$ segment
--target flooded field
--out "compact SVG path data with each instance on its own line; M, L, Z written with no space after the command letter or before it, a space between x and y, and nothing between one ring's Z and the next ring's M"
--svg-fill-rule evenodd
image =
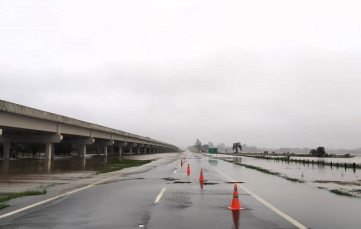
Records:
M312 178L313 174L321 177L329 172L329 170L320 168L304 167L301 165L290 164L272 161L243 157L238 157L234 158L228 155L224 156L218 155L218 159L229 159L230 163L222 160L217 160L213 157L209 159L209 163L214 167L223 172L223 173L237 181L244 182L239 186L244 186L276 207L294 218L309 228L325 229L332 228L342 228L353 229L360 228L359 214L361 207L361 198L342 196L330 192L331 189L347 189L350 187L329 183L314 183ZM236 164L237 163L258 165L259 167L268 168L273 171L278 171L290 177L293 171L295 175L302 174L302 169L310 171L310 177L304 177L305 183L292 182L274 175L266 174L256 170L247 168ZM353 173L352 169L347 169L346 175ZM239 193L245 193L240 187ZM360 187L355 186L350 188L359 189ZM242 202L243 197L239 196Z
M96 171L102 168L107 159L106 157L100 156L88 156L84 159L79 157L70 157L56 158L47 163L45 160L39 159L23 159L19 160L1 161L0 168L0 179L5 179L10 176L24 175L37 174L50 174L71 172L86 171Z
M163 154L129 155L109 155L105 158L104 155L87 155L84 159L78 156L66 157L57 157L48 162L43 159L36 158L0 160L0 196L30 191L44 191L58 193L80 186L89 184L92 180L94 182L100 179L109 176L107 172L118 170L134 166L134 164L138 164L147 163L151 160L162 157L166 157L173 153L163 153ZM134 160L142 160L142 162L134 163Z
M220 155L216 155L220 158L233 158L233 161L244 164L254 166L268 170L272 172L280 173L280 176L285 176L290 178L294 178L298 180L306 183L306 185L311 185L322 189L322 188L330 190L333 189L343 190L360 196L361 192L361 169L344 168L343 163L361 163L361 157L347 158L326 158L304 157L292 157L292 159L307 160L321 161L337 163L340 163L339 167L333 166L323 165L323 163L302 163L291 161L271 160L240 156Z
M292 159L305 160L323 161L327 162L340 163L352 163L361 164L361 156L354 156L356 157L348 158L326 158L308 157L291 157Z
M107 161L112 160L130 159L137 160L145 160L151 156L145 155L124 155L120 156L116 155L108 155L106 158L102 155L87 155L85 159L76 156L62 157L58 157L48 162L46 160L33 158L29 159L6 160L0 161L0 180L6 180L10 177L23 176L30 175L53 174L71 173L86 172L98 171L104 168Z
M259 159L246 157L242 157L242 163L248 164L264 168L273 171L285 174L290 177L297 178L306 181L312 182L316 180L332 180L353 181L361 179L361 169L354 170L349 168L346 169L341 166L338 168L335 166L332 167L321 164L301 163L289 161L271 160Z

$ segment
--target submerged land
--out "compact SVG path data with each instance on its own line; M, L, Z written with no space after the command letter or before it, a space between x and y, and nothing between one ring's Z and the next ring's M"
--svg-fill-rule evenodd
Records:
M105 160L99 160L98 165L93 167L84 167L81 172L81 168L75 168L69 165L66 170L63 166L61 170L56 167L49 170L43 167L43 163L35 161L31 164L30 162L28 171L22 167L21 172L12 173L11 171L6 173L1 173L0 178L0 209L6 208L13 205L16 206L20 201L14 199L16 199L28 196L36 196L41 195L48 196L52 196L66 192L107 178L107 177L114 176L114 172L118 172L125 173L118 178L125 180L127 169L150 163L158 158L167 156L167 154L150 154L148 155L121 156L113 157L109 157ZM7 166L17 166L21 160L12 160ZM76 163L82 162L80 158L70 158L69 160ZM68 163L68 159L58 158L59 162L64 164ZM86 159L94 160L89 157ZM4 171L4 166L3 166L2 171ZM39 166L37 168L34 164Z

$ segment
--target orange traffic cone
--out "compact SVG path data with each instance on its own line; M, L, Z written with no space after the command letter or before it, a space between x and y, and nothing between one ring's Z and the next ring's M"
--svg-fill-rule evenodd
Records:
M238 194L237 184L235 183L234 185L234 189L232 203L231 207L228 207L228 209L233 210L240 210L244 208L241 208L241 207L239 199Z
M181 158L181 166L183 166L183 162Z
M188 177L190 174L190 167L188 162L187 173Z
M201 167L201 169L199 181L200 182L204 182L203 171Z

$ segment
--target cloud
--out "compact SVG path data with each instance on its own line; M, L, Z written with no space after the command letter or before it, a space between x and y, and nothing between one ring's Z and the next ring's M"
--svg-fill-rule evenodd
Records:
M351 148L359 147L359 141L354 137L360 135L359 127L360 68L361 56L359 3L341 4L336 1L322 2L295 3L258 1L254 2L210 2L194 1L170 2L126 1L121 2L77 1L48 2L43 4L27 1L27 5L0 2L0 28L3 32L0 38L0 96L5 100L146 136L183 146L194 143L195 139L230 144L237 141L251 145L274 147L313 147L317 145Z
M361 110L356 100L361 95L358 86L361 69L350 60L356 62L359 57L351 56L341 53L296 53L286 58L281 55L276 59L267 57L259 53L254 53L242 50L217 53L205 60L196 60L179 64L168 65L135 63L103 67L91 72L71 73L57 71L51 72L23 72L2 66L0 70L4 77L0 89L5 99L41 109L151 137L181 145L192 143L196 137L208 141L229 143L237 141L264 146L311 146L321 142L325 145L357 147L358 141L352 137L360 133L356 127L360 124L358 115Z

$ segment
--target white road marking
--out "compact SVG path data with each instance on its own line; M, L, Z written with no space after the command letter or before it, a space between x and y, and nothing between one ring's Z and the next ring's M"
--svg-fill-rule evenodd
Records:
M94 183L83 187L72 191L67 192L51 198L41 201L36 203L13 211L2 215L0 215L0 219L2 219L15 214L26 210L40 205L57 199L80 191L94 186L101 183L119 176L123 175L124 174L119 174L114 176L113 176L100 181ZM128 171L127 173L131 172L138 168L138 167Z
M253 192L247 189L240 184L237 185L246 192L251 195L256 199L275 212L297 227L297 228L302 229L307 229L307 227L303 225L277 208L259 196ZM210 166L214 169L229 180L233 182L235 182L235 180L234 180L223 173L217 169L212 166Z
M155 201L155 203L158 203L166 189L167 188L163 188L156 198Z
M177 171L177 170L176 168L173 173L174 175Z

